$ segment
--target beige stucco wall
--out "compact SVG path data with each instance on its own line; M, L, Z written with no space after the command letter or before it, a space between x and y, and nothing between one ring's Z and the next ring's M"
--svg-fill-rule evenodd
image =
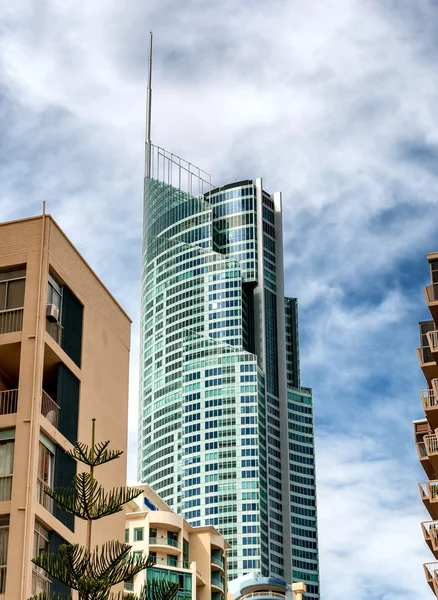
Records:
M80 393L78 439L90 443L91 418L96 417L97 440L111 439L111 448L127 450L128 383L130 328L130 320L55 223L49 216L45 218L43 237L43 217L0 224L0 269L27 264L26 285L22 331L0 335L0 370L11 344L21 343L19 358L20 377L17 414L0 416L0 429L15 427L16 435L12 493L11 502L0 502L0 515L10 514L10 523L6 593L0 597L10 599L27 598L31 592L31 562L33 543L33 525L36 517L49 529L54 529L68 541L84 542L85 524L76 519L74 535L36 501L36 479L40 430L53 441L66 448L70 447L69 443L40 413L43 365L48 356L53 360L64 362L80 381ZM49 268L63 284L67 285L84 306L83 315L82 365L80 370L45 330L45 316ZM99 544L108 539L123 539L124 514L120 513L94 525L92 544ZM100 482L107 487L125 485L126 479L126 455L98 469L96 475Z

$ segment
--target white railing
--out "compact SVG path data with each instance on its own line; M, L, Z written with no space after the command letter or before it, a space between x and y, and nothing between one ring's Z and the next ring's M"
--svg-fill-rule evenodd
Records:
M428 454L433 454L438 452L438 439L436 434L429 434L424 436L423 440L426 446L426 447Z
M255 592L248 594L243 595L240 600L245 600L251 598L255 598L263 596L267 596L271 597L280 598L283 600L285 600L285 594L283 594L269 590L260 590L259 592Z
M426 390L421 390L420 395L424 410L426 410L438 406L438 403L435 391L434 389L430 389ZM435 381L437 380L432 380Z
M32 569L32 594L36 595L37 594L44 593L48 595L50 591L51 580L45 575L41 572L35 569Z
M3 476L0 477L0 501L8 501L11 499L12 479L12 473L11 475L7 475Z
M431 531L436 531L438 526L438 521L429 521L427 522L422 522L422 524L421 524L423 528L428 535L430 535Z
M438 480L430 481L418 483L420 491L423 500L427 498L431 501L435 501L438 500Z
M47 484L41 479L37 476L37 499L40 505L41 505L49 512L53 515L54 500L46 494L44 490Z
M438 330L433 330L435 331L430 331L426 333L430 349L433 352L438 352Z
M4 310L0 311L0 334L3 334L20 331L22 330L23 314L23 307L18 309Z
M58 427L59 418L59 414L60 408L54 400L43 390L42 393L41 414L55 427Z
M7 567L5 566L0 566L0 594L4 594L5 592L6 581Z
M424 564L424 568L429 579L433 579L438 577L436 572L438 569L438 562L434 562L432 563L428 563Z

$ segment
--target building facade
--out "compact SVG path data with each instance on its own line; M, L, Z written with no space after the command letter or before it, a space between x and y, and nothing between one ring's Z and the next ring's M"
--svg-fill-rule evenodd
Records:
M31 563L32 558L45 551L56 552L62 542L85 543L85 524L55 506L43 491L45 485L68 487L76 472L76 463L65 453L77 439L90 444L91 418L96 418L97 440L110 439L113 448L125 450L127 445L128 368L130 337L130 320L50 216L44 216L0 224L0 599L25 598L42 591L65 592L64 586L47 578L46 574ZM115 537L123 539L124 515L120 513L93 527L93 545L107 540L108 525ZM111 462L103 471L99 481L108 487L124 485L126 480L125 460Z
M306 587L304 583L300 582L289 584L283 579L274 577L262 577L257 571L238 578L230 582L228 600L303 600L303 596L306 591Z
M225 600L227 596L226 557L225 552L229 547L226 541L212 526L200 527L192 527L179 515L175 513L147 486L142 486L143 493L126 506L126 518L125 542L131 544L133 555L154 557L155 566L141 572L125 583L125 591L139 593L144 584L152 579L179 582L180 590L176 600Z
M438 440L437 436L438 424L438 253L432 253L427 256L429 264L431 283L425 289L425 296L432 320L419 323L420 335L420 346L417 350L418 359L426 381L426 389L420 392L425 418L414 422L414 434L418 457L427 477L426 481L419 483L419 490L422 501L430 516L430 520L422 522L422 531L426 542L434 557L435 561L424 564L424 568L426 579L434 594L438 597Z
M254 570L308 584L308 598L319 598L318 554L314 458L312 393L300 385L297 300L284 297L281 193L269 194L263 188L262 179L246 180L219 187L210 186L209 176L173 155L153 146L151 177L146 177L143 226L142 297L138 480L146 482L193 526L214 525L230 543L228 570L230 580Z

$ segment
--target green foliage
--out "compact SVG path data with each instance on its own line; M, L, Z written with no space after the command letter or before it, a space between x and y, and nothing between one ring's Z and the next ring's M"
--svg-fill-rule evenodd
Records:
M91 551L91 537L93 521L122 511L125 504L136 497L142 492L138 489L114 488L107 493L94 477L94 468L121 457L122 452L108 449L109 441L95 443L95 420L93 419L91 447L78 441L74 445L74 450L67 452L75 460L88 466L89 472L76 474L70 488L60 488L54 489L46 486L44 492L54 500L59 507L81 519L87 521L87 546L76 544L64 544L60 546L58 554L44 553L33 559L33 563L51 576L77 592L80 600L173 600L179 589L179 584L165 580L148 582L138 595L121 592L115 593L111 592L112 587L132 577L141 571L154 565L155 561L150 557L135 558L130 552L132 546L116 541L110 541ZM29 600L72 600L71 594L64 595L55 593L49 594L44 593L32 596Z
M49 496L54 499L58 506L68 512L84 520L97 520L103 517L122 511L125 504L139 495L142 491L137 489L115 488L106 494L104 490L93 476L89 473L80 473L74 477L71 488L59 488L53 489L47 486L45 488L45 493Z

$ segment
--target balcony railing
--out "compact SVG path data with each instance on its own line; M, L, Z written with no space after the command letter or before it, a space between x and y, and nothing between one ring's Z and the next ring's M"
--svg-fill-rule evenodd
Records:
M438 452L438 439L436 434L429 434L424 436L423 440L425 444L428 455L433 454Z
M0 594L4 594L5 593L6 581L7 567L5 566L0 566Z
M47 511L53 514L54 502L52 498L47 495L44 491L47 484L41 479L38 476L37 481L37 497L38 503L44 507Z
M219 566L223 569L224 568L224 564L223 559L212 556L211 559L211 563Z
M437 352L438 352L438 331L434 330L426 333L429 344L430 349L432 353Z
M164 537L150 537L149 540L149 544L152 545L161 545L170 546L176 548L180 548L180 543L176 540L170 539L172 538L167 538L163 536Z
M211 580L211 585L218 587L223 590L224 588L224 583L222 579L212 577Z
M190 563L187 561L172 561L166 557L167 558L161 557L153 557L153 559L156 565L162 565L172 567L177 567L187 569L191 568L190 567Z
M438 481L433 481L421 482L419 485L423 499L427 498L431 501L438 501Z
M438 402L436 394L434 389L430 389L426 390L422 390L420 393L421 398L424 410L427 410L438 406Z
M33 568L32 573L32 594L36 595L37 594L44 593L49 596L51 580L47 578L47 576L41 572Z
M11 475L7 475L3 476L0 477L0 501L8 501L11 499L12 479L12 473Z
M424 442L417 442L417 445L416 443L418 454L420 459L428 456L428 455L425 444Z
M251 593L243 595L240 600L244 600L252 598L258 598L267 596L270 597L280 598L283 600L285 600L285 594L281 594L281 593L268 590L262 590L260 591Z
M60 408L56 402L43 390L42 395L41 412L44 417L56 428L58 427L59 418L59 414Z
M432 284L425 287L425 291L427 300L430 303L434 302L438 300L438 285L436 284Z
M23 316L23 307L18 309L4 310L0 311L0 334L4 334L9 333L20 331L22 330Z
M6 390L0 391L0 415L13 414L17 412L18 398L18 389L14 389L10 390Z

